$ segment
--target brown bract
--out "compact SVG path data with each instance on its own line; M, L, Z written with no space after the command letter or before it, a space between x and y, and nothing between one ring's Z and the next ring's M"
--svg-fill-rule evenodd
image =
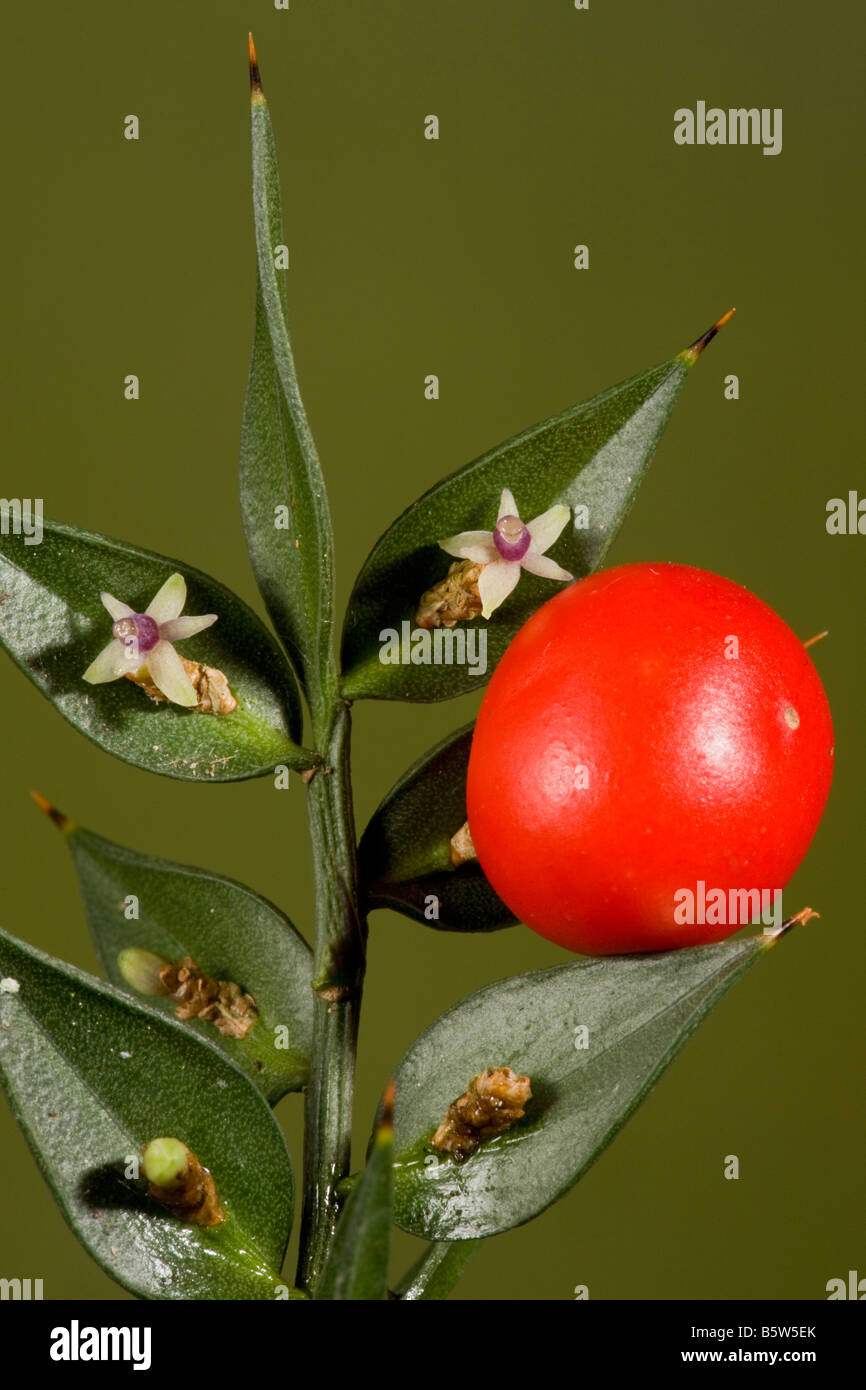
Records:
M237 701L230 691L226 677L221 670L182 657L184 667L197 696L197 702L193 709L200 713L231 714L237 707ZM125 677L136 684L155 702L166 702L166 697L147 675L127 672Z
M452 865L456 868L468 862L478 861L469 826L468 821L450 838L450 858Z
M483 1140L494 1137L508 1129L514 1122L524 1116L526 1104L531 1097L530 1077L517 1075L510 1067L486 1068L471 1080L465 1093L452 1103L430 1142L434 1149L450 1155L458 1162L464 1161Z
M194 1018L213 1023L224 1036L240 1039L245 1037L258 1017L255 1000L233 981L217 981L200 970L193 958L188 956L177 962L169 962L160 972L160 979L167 994L179 1002L175 1012L177 1018L183 1020Z
M446 577L426 592L420 600L414 622L419 627L429 629L440 627L452 628L460 621L468 621L478 617L482 610L482 604L477 585L483 566L470 560L459 560L451 565Z

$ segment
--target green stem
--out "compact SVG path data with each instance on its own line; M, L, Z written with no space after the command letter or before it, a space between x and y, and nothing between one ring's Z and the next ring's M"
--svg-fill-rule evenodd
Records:
M480 1243L480 1239L470 1239L453 1242L436 1242L430 1245L403 1278L395 1291L397 1298L407 1301L418 1300L444 1300L451 1291Z
M349 758L350 715L347 704L338 702L321 744L325 765L313 775L307 794L313 852L316 899L316 941L313 982L316 998L311 1072L306 1097L303 1211L297 1281L301 1288L312 1290L320 1276L333 1236L342 1199L337 1187L349 1175L355 1058L365 959L366 926L358 907L357 865Z

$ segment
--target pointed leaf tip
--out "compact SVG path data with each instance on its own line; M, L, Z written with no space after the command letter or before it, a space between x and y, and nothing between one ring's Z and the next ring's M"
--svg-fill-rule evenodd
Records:
M393 1119L396 1085L392 1078L386 1087L382 1099L377 1130L377 1137L390 1139L393 1129Z
M249 67L251 91L253 95L263 95L260 72L252 33L250 32L248 36L249 50Z
M63 834L67 834L74 827L74 823L40 794L34 790L30 790L31 798L39 809L46 814Z
M785 921L778 927L765 928L763 935L763 943L768 947L773 945L789 932L797 925L804 925L813 919L820 919L820 913L806 906L801 911Z
M736 311L734 306L713 324L688 347L684 350L680 357L692 366L704 349L709 343L733 316Z

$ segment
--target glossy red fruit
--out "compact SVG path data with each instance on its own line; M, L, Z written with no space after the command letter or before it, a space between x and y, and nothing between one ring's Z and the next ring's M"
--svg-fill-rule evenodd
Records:
M545 937L584 954L659 950L721 940L752 919L754 900L739 891L766 890L768 911L804 856L822 815L831 782L834 741L829 707L820 679L800 640L768 606L734 582L695 568L665 563L628 565L601 572L562 591L533 615L511 643L487 687L474 735L468 771L467 816L480 863L495 890L518 918Z

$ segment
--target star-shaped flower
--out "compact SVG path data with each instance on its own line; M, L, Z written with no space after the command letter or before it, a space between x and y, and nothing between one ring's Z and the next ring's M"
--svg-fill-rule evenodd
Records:
M100 653L84 673L83 679L93 684L110 682L125 675L146 675L170 702L189 707L196 706L198 698L181 659L171 643L196 635L216 622L218 614L180 617L186 598L186 582L180 573L174 573L163 585L144 613L139 613L107 592L100 595L103 604L114 620L112 641Z
M460 533L438 543L449 554L482 565L477 585L482 604L482 617L489 618L515 588L522 568L544 578L565 582L572 580L573 576L544 554L558 538L570 518L570 508L562 504L556 505L526 524L520 519L514 498L509 488L504 488L501 495L497 522L493 531L471 531Z

